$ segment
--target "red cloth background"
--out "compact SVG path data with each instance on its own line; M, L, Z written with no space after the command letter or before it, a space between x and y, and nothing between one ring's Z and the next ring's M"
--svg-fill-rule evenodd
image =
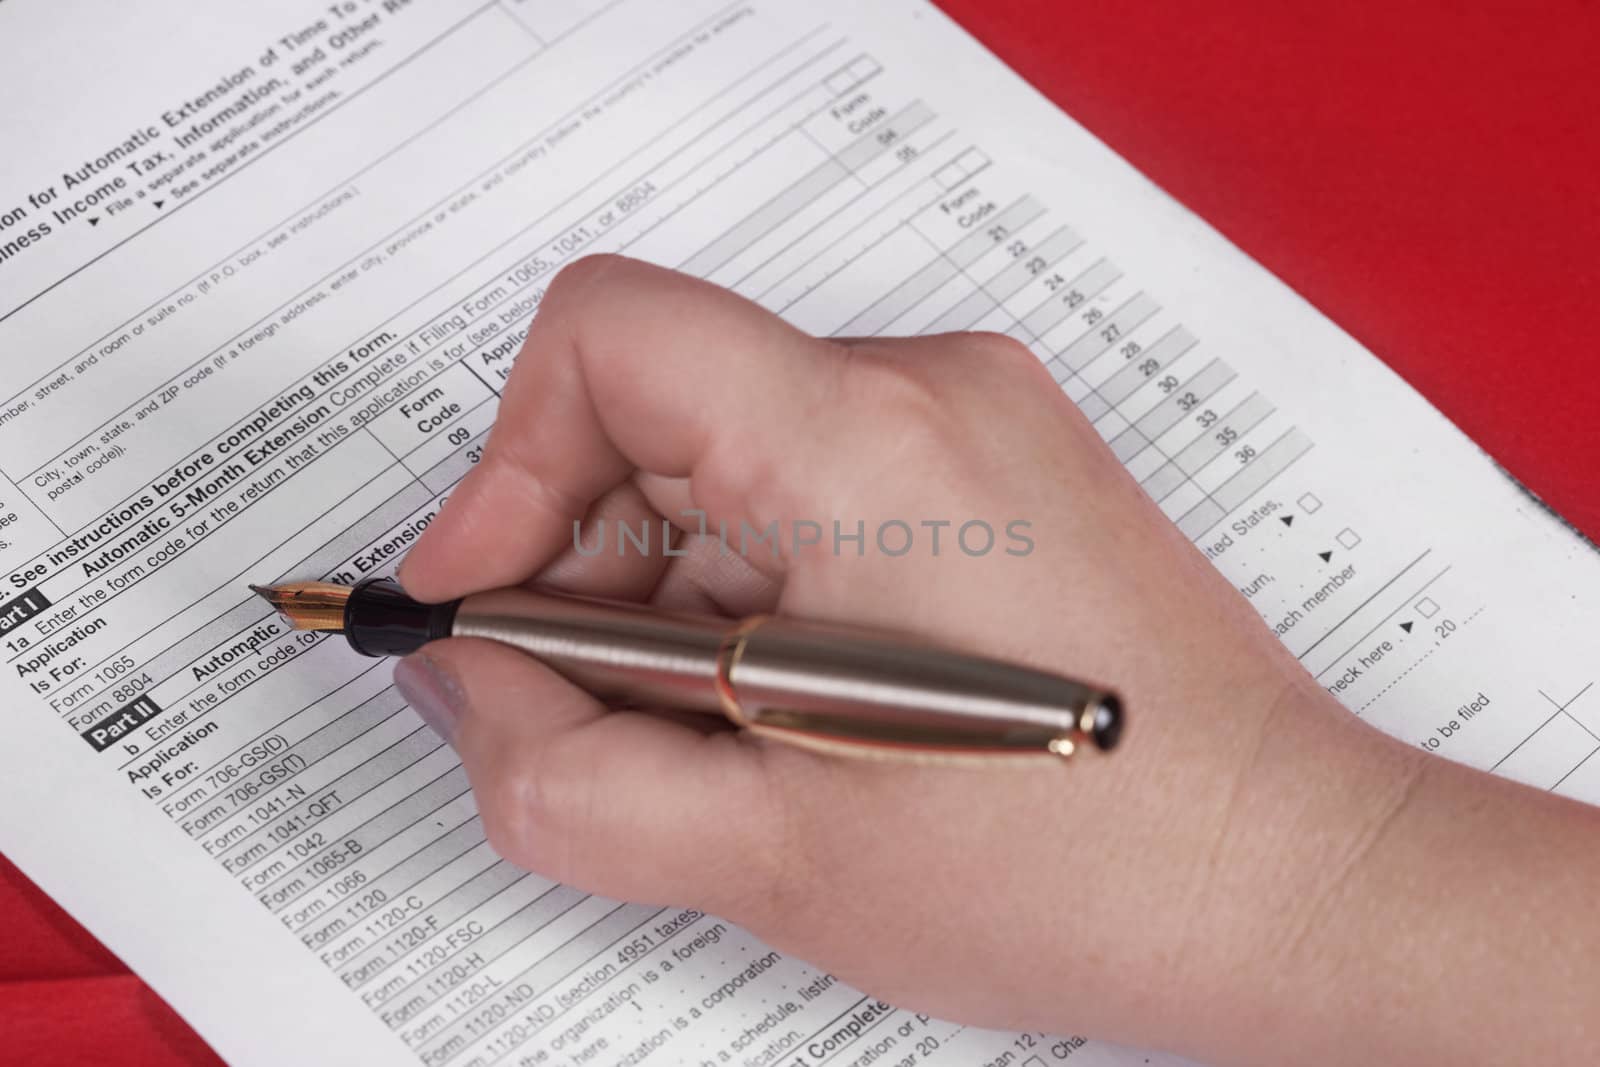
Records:
M1077 119L1370 347L1531 488L1590 536L1600 539L1600 481L1596 480L1600 378L1592 370L1600 334L1600 6L1590 0L1349 0L1335 5L1246 0L1203 5L1166 0L939 0L948 12ZM167 1006L9 864L0 858L0 1046L9 1060L43 1067L94 1062L168 1067L217 1063L216 1058Z

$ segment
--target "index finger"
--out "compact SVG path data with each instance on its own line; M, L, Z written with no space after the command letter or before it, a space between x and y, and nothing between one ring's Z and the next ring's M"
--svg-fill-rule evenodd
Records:
M479 461L410 552L401 571L406 589L424 601L439 601L523 581L561 553L593 501L638 471L690 480L694 501L712 522L745 520L763 527L777 516L775 478L797 466L778 462L802 448L808 425L827 409L843 362L831 344L808 336L753 303L698 279L623 257L597 255L564 269L549 288L504 390L497 419Z

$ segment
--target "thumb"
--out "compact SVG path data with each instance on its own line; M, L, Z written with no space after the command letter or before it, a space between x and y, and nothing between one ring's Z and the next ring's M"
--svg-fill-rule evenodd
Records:
M528 655L489 641L456 637L432 643L398 663L394 683L422 718L456 748L468 774L490 843L500 855L518 865L592 893L631 901L698 906L725 916L745 912L782 878L783 850L769 831L781 824L770 762L779 754L747 736L731 731L704 732L651 714L610 710Z

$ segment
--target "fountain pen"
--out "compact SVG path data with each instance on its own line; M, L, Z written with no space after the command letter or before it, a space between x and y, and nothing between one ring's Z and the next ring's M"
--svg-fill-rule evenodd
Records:
M649 606L522 587L479 593L448 603L428 604L413 600L390 578L368 578L352 587L317 581L252 587L297 629L341 633L356 652L370 656L403 656L438 638L475 637L501 642L534 657L612 708L667 709L722 715L736 727L776 740L834 754L919 759L1028 756L1069 757L1086 742L1103 751L1113 748L1123 733L1122 703L1111 690L1026 666L970 655L890 632L765 615L741 620L661 611Z

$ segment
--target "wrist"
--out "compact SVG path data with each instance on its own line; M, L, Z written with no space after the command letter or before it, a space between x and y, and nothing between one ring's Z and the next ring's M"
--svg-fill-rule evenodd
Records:
M1326 1009L1331 997L1346 998L1364 975L1364 948L1349 926L1337 923L1372 848L1404 814L1432 761L1361 722L1306 677L1289 677L1260 718L1221 812L1214 814L1207 863L1191 896L1195 919L1179 959L1189 962L1176 993L1192 1054L1231 1063L1280 1063L1286 1048L1297 1048L1335 1016ZM1378 936L1386 927L1381 921L1366 923L1360 938Z

